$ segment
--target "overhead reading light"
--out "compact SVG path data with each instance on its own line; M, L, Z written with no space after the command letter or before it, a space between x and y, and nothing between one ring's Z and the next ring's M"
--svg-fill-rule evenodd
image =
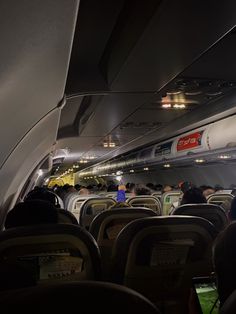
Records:
M203 159L196 159L195 162L198 163L204 163L206 161Z
M185 109L186 107L186 105L184 104L175 104L174 103L173 108L178 109Z
M111 141L106 141L108 142L103 142L103 147L106 148L112 148L116 147L116 143Z
M232 157L229 155L221 155L217 158L224 159L228 159Z
M124 173L121 171L117 171L116 174L118 176L122 175Z
M116 180L119 181L123 180L122 179L122 176L116 176Z
M163 167L166 168L170 168L171 165L169 164L164 164Z
M147 167L146 167L142 170L147 171L150 169Z
M162 108L167 109L171 108L171 104L167 103L166 104L162 104Z
M38 176L42 176L43 174L43 170L41 169L40 168L37 172Z
M85 159L81 159L79 162L82 164L88 163L88 160Z

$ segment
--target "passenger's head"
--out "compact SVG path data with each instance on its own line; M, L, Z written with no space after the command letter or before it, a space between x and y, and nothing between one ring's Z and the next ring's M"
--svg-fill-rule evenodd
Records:
M215 192L224 190L224 187L220 186L222 185L216 184L214 188Z
M80 190L81 186L80 184L75 184L74 188L78 191Z
M86 188L81 188L79 192L79 195L85 195L85 196L90 194L90 191Z
M58 213L57 208L53 206L53 204L47 201L41 200L28 200L28 201L16 204L14 207L7 215L5 223L5 227L6 229L18 227L22 226L26 226L38 224L58 223Z
M140 195L151 195L152 193L152 191L147 187L143 185L137 185L135 188L134 192L136 196L137 194L137 196Z
M228 297L236 288L236 240L235 242L236 236L236 222L233 222L221 233L218 236L215 242L213 253L213 258L215 267L215 271L217 276L219 298L222 305Z
M214 187L213 189L211 186L206 186L201 190L203 191L203 195L206 197L207 197L212 194L215 193Z
M152 183L147 183L146 185L149 189L154 190L155 190L155 185Z
M203 197L202 190L200 189L195 187L186 191L183 196L181 203L181 205L188 204L204 203L208 202L207 201L204 195Z
M172 191L172 186L170 185L165 185L163 188L163 193Z
M48 190L44 188L40 188L36 187L38 188L34 189L28 193L24 199L24 201L36 200L43 200L49 202L55 206L55 207L60 208L59 200L58 199L56 195Z
M180 183L179 182L179 186L182 192L184 193L190 189L193 188L193 184L191 182L185 181Z

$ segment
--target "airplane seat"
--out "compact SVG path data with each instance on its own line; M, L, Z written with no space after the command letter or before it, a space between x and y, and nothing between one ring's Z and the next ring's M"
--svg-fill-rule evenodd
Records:
M56 223L66 223L78 225L77 219L75 218L73 214L66 210L61 208L56 208L50 203L46 201L40 200L35 199L30 201L22 202L15 205L15 206L7 215L5 223L5 229L20 227L28 225L42 224L51 223L49 224Z
M222 306L220 310L219 314L235 314L236 312L236 291L235 289L232 293L227 299Z
M109 197L103 197L105 198L99 197L101 198L90 198L84 201L80 209L80 211L79 224L83 227L87 229L89 229L89 227L94 217L103 211L108 209L112 206L116 204L115 200Z
M188 313L187 306L188 299L193 277L208 275L212 272L212 245L217 233L215 227L208 221L200 217L182 216L167 216L161 217L142 218L132 221L120 232L114 244L112 255L112 267L113 281L117 283L123 284L138 291L143 294L162 309L163 306L166 313Z
M159 200L161 203L161 198L162 192L160 191L156 191L152 193L152 197L153 196Z
M105 279L110 278L111 258L112 247L116 238L121 230L130 222L136 219L155 216L158 214L150 209L145 208L141 208L133 207L135 208L128 207L130 208L112 208L114 209L104 211L97 215L92 222L89 229L90 232L97 242L100 249L102 261L103 274Z
M45 286L40 286L18 290L11 291L11 292L0 296L0 308L4 313L13 314L17 311L27 314L35 313L36 314L43 314L50 310L51 313L63 314L68 312L72 313L89 314L93 313L114 314L128 314L132 313L141 314L160 314L159 310L146 298L137 292L128 288L115 284L104 282L84 281L82 282L70 282L58 284L56 285L52 284Z
M150 195L138 195L140 196L130 197L131 198L127 199L127 202L130 206L135 207L145 207L154 210L159 215L161 215L161 204L159 200L155 197Z
M20 268L25 271L27 278L31 275L32 280L35 284L46 283L50 281L58 282L65 280L99 280L101 275L101 262L99 249L93 237L85 230L79 226L68 224L47 224L43 225L38 225L14 228L4 231L0 235L0 274L5 275L1 270L6 268L6 264ZM14 277L11 285L15 286ZM7 279L10 273L5 273ZM0 284L4 282L1 277ZM4 285L1 289L3 291Z
M183 215L196 216L204 218L211 222L214 225L218 232L222 230L226 227L228 223L228 219L225 212L219 205L213 204L207 204L203 203L205 204L188 204L182 205L178 207L173 211L172 215Z
M94 194L84 195L80 195L79 193L75 193L71 195L69 200L68 201L67 207L66 209L73 213L74 209L79 207L77 205L77 203L81 204L84 201L89 198L93 198L98 197L100 196Z
M57 209L58 215L58 223L62 223L65 224L63 223L67 224L65 223L71 224L78 225L78 222L76 218L72 213L67 210L60 208Z
M162 211L162 215L169 215L172 209L174 203L180 203L181 197L182 199L183 194L181 191L177 190L175 191L174 190L167 192L163 193L161 197Z
M232 201L234 197L233 195L229 193L219 192L217 193L216 191L216 193L209 195L207 199L207 203L211 204L215 204L221 206L227 214L230 209Z
M58 223L58 209L51 203L47 201L43 200L35 199L31 199L33 200L28 200L24 202L21 202L15 205L8 213L5 220L5 229L14 228L24 226L28 226L40 224L49 224Z

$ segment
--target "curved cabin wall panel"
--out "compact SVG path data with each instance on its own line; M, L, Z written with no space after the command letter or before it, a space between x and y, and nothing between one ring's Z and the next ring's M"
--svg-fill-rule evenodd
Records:
M1 42L0 57L0 141L1 148L0 155L0 167L17 144L38 121L59 104L63 97L70 55L78 4L78 0L61 0L53 1L49 0L39 1L26 0L22 1L16 1L11 0L0 2L0 18L1 22L0 33Z
M60 115L60 109L56 108L44 118L36 125L30 131L17 146L6 161L0 172L0 180L1 184L0 189L0 225L2 224L6 211L13 206L15 201L29 176L46 155L50 153L56 138Z

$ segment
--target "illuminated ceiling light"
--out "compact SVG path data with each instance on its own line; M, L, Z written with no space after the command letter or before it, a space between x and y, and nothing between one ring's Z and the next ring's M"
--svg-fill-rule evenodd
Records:
M163 167L166 168L170 168L170 164L164 164Z
M147 167L146 167L142 170L147 171L150 169Z
M103 145L104 148L107 148L108 147L108 143L106 142L104 142Z
M217 158L224 159L228 159L232 157L229 155L221 155Z
M169 104L162 104L162 108L167 109L171 108L171 104L167 103Z
M124 173L121 171L117 171L116 174L118 176L122 175Z
M109 145L110 148L116 147L116 144L114 142L110 142Z
M88 163L88 160L84 159L81 159L80 162L82 164Z
M172 92L168 92L165 94L170 95L178 95L182 93L182 91L170 91Z
M196 159L195 162L198 163L204 163L206 161L203 159Z
M134 173L134 170L132 169L131 168L130 173Z
M40 168L37 172L38 176L42 176L43 174L43 170L41 169Z
M184 104L175 104L174 103L173 108L178 109L185 109L186 107L186 105Z
M119 181L123 180L122 179L122 176L116 176L116 180Z

